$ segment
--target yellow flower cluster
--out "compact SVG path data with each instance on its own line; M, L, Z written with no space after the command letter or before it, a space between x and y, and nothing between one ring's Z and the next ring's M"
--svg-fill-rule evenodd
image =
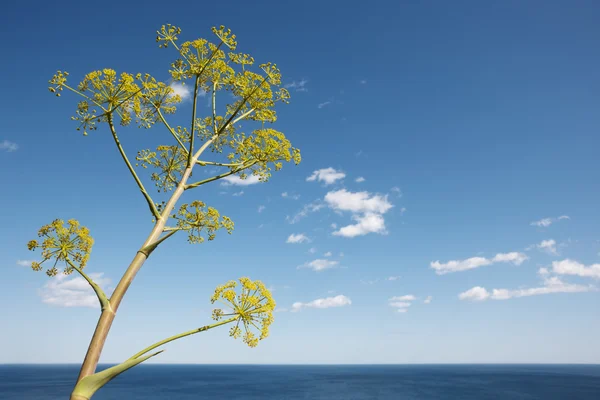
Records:
M247 136L243 134L239 134L233 139L231 139L229 145L234 151L228 155L228 159L233 163L244 163L253 160L257 162L248 170L251 170L253 175L259 176L259 180L263 181L267 181L271 175L269 164L272 163L276 170L280 170L282 166L281 160L288 162L293 160L296 165L301 161L300 151L292 147L290 142L283 133L268 128L255 130L252 135ZM244 180L248 174L244 173L239 175Z
M77 220L72 219L67 221L68 226L64 226L64 220L56 219L52 223L42 226L38 232L38 237L45 237L41 243L37 240L32 240L28 242L27 246L29 250L34 250L40 246L42 249L42 255L43 259L40 263L36 262L32 262L32 270L37 271L42 270L42 264L48 260L54 258L55 262L53 266L46 271L48 276L55 276L58 272L56 265L58 261L68 261L79 263L79 268L83 269L87 263L94 241L90 235L88 228L81 226ZM73 272L73 268L67 263L63 272L67 275Z
M173 44L178 39L176 35L181 34L181 29L170 24L165 25L167 26L163 25L159 31L157 31L157 35L156 42L159 42L159 47L163 47L167 48L169 43Z
M217 301L221 302L231 309L231 313L226 313L219 309L213 310L213 319L218 320L226 316L233 316L237 317L237 322L235 326L230 329L230 335L234 338L239 338L242 334L242 326L244 329L243 340L248 346L253 347L257 346L259 340L265 339L269 334L269 328L274 319L273 315L273 311L276 305L269 290L264 285L261 281L251 281L249 278L243 277L239 279L242 289L241 293L236 296L234 289L238 283L234 281L230 281L224 285L217 287L214 294L210 299L213 304ZM252 330L253 328L259 333L258 338Z
M159 192L166 192L172 190L178 183L186 167L187 159L187 152L178 146L158 146L156 152L148 150L142 150L137 153L136 160L140 162L135 164L144 168L151 166L161 169L159 173L155 172L151 174L151 178L154 182ZM158 157L157 152L159 152Z
M230 235L234 228L234 224L232 220L225 216L221 217L218 211L214 208L210 207L206 208L205 202L199 201L194 201L190 204L182 204L177 214L172 214L171 217L177 220L177 227L181 230L188 231L188 241L191 243L202 243L204 239L202 232L206 232L207 240L213 240L216 236L216 231L221 228L225 228ZM193 207L193 210L188 210L188 206Z

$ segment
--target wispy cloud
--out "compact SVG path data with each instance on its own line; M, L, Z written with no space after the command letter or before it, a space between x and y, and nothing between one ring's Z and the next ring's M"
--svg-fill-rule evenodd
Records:
M531 222L530 225L532 226L543 227L547 227L551 225L551 224L560 220L570 219L570 217L566 215L561 215L563 216L555 217L551 217L543 218L537 221Z
M242 186L246 186L256 184L261 182L258 176L254 175L250 175L243 179L236 175L230 175L222 178L221 186L229 186L233 185Z
M351 299L343 295L336 295L338 296L318 299L311 301L306 303L298 302L293 303L291 312L296 312L302 309L307 308L314 308L321 309L337 307L347 306L352 304Z
M324 182L326 186L332 184L339 180L343 179L346 175L344 172L336 170L330 166L329 168L325 168L314 171L310 176L306 178L306 181L315 181Z
M355 182L360 183L364 182L366 180L365 178L361 176L361 177L356 178L355 181Z
M321 109L330 104L331 104L331 101L326 101L322 103L320 103L316 106L320 109Z
M305 92L309 90L306 87L307 82L308 84L308 80L304 79L299 80L301 81L293 81L290 83L284 85L285 88L289 89L293 89L298 92Z
M536 248L552 255L558 255L558 252L556 246L556 241L552 239L548 239L550 240L542 240L539 244L535 245Z
M329 251L325 253L322 255L325 257L330 257L332 256L332 252Z
M296 223L306 216L310 213L318 211L324 207L324 204L317 200L317 201L304 205L302 209L295 214L294 216L290 217L291 216L286 216L287 221L292 224Z
M391 191L397 194L395 195L400 198L403 195L400 188L396 186L394 187L393 188L392 186Z
M567 293L588 292L596 289L592 286L587 286L575 284L569 284L562 281L557 277L544 278L543 286L523 289L494 289L490 292L483 287L479 286L474 287L458 295L460 300L477 301L484 301L489 299L496 300L505 300L513 298L555 293Z
M413 295L404 295L402 296L395 296L388 299L388 304L392 307L397 308L397 312L402 313L406 313L408 309L411 305L411 302L417 298Z
M395 281L401 278L401 276L388 276L390 277L386 278L386 280L391 281Z
M305 234L301 233L299 234L292 234L287 238L286 243L296 244L310 242L310 240Z
M11 142L7 140L2 140L4 141L0 142L0 150L4 150L8 152L12 152L16 151L19 147L17 143Z
M283 192L281 195L281 197L289 199L296 200L300 198L300 195L292 195L287 192Z
M81 307L100 308L98 299L95 293L86 280L80 276L69 279L67 275L59 274L44 285L39 292L43 302L49 304L62 307ZM89 275L98 285L102 287L110 283L109 279L103 277L104 273L90 273Z
M339 263L340 262L326 259L317 259L312 261L311 261L297 267L298 269L303 268L308 268L318 272L337 267Z
M258 209L258 213L261 213L267 208L263 205L259 205Z
M325 201L329 207L337 211L347 211L352 213L352 218L356 223L342 227L338 230L333 232L333 235L347 237L354 237L364 235L371 233L385 234L387 233L383 216L393 205L388 201L387 196L377 195L372 195L368 192L350 192L345 189L336 191L332 191L326 194Z
M480 257L473 257L463 260L457 260L449 261L445 263L441 263L438 261L431 262L430 266L440 275L453 272L464 271L501 262L508 262L519 265L529 258L525 254L518 252L511 252L509 253L499 253L491 259Z
M433 298L432 296L427 296L424 300L423 302L426 304L430 304Z
M34 261L35 260L17 260L17 265L25 267L30 267Z
M243 189L242 191L236 192L232 194L232 196L237 197L242 196L244 193Z

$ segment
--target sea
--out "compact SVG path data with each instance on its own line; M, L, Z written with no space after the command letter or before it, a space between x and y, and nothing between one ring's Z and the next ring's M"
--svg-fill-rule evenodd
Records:
M93 396L93 400L185 400L198 399L249 400L376 400L446 399L451 400L520 399L600 400L600 365L480 365L261 365L191 365L149 364L134 367L111 381ZM0 365L0 400L68 400L80 365L41 365ZM102 370L110 365L99 365Z

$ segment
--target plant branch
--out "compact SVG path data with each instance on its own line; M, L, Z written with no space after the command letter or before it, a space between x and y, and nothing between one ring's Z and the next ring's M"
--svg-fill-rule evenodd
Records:
M191 184L185 186L185 190L191 189L199 186L231 175L248 168L255 164L255 163L259 161L254 160L249 163L248 164L238 168L235 168L225 173L218 175L212 177L195 183Z
M66 258L66 262L82 276L90 285L96 294L99 300L101 307L102 312L106 310L112 311L108 298L104 292L99 285L94 282L88 275L83 272L83 270L78 267L68 258Z
M193 97L192 118L190 134L190 139L188 155L187 166L190 169L193 165L192 160L193 156L194 146L195 126L197 106L197 101L198 87L200 79L200 75L197 75L195 81L194 92Z
M162 353L164 350L159 351L144 357L136 359L129 359L122 363L104 370L100 372L89 375L79 381L76 385L71 395L71 400L89 400L93 395L97 391L107 383L118 375L148 359Z
M121 145L116 133L114 125L112 121L112 116L110 113L108 116L108 122L112 135L122 157L135 180L139 187L143 195L147 202L151 212L157 221L161 216L150 196L147 192L143 184L137 175L131 164L128 159Z
M131 357L127 361L136 359L146 353L154 349L167 343L187 336L201 332L223 325L227 324L234 321L240 317L235 317L214 324L205 326L188 331L170 337L162 340L142 350Z
M153 105L155 108L161 120L178 143L185 152L186 154L188 153L188 149L186 147L176 134L172 127L170 125L166 120L164 116L160 110L160 107L155 107L157 106Z

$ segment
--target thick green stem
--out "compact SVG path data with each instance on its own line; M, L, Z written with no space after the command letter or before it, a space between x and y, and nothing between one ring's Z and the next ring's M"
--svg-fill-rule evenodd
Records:
M188 331L170 337L160 341L142 350L131 357L127 361L135 359L154 349L167 343L187 336L208 330L234 321L240 318L239 317L235 317L214 324L205 326Z

